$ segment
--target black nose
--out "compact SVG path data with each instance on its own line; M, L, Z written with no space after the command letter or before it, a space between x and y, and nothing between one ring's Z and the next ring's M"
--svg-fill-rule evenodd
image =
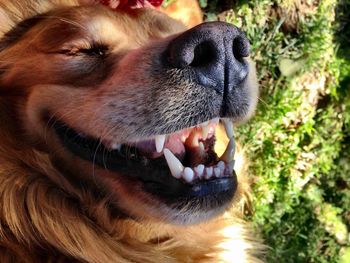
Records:
M249 42L243 32L236 27L230 24L222 22L208 22L195 27L183 33L170 42L167 51L168 61L173 68L189 68L194 75L198 83L204 87L213 88L221 93L229 92L243 81L249 73L248 63L243 58L249 56Z

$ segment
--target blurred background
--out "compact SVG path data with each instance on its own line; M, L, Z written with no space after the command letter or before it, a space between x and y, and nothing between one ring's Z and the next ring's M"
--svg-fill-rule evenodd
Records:
M265 241L270 248L267 257L267 262L335 262L346 263L350 262L350 89L350 1L334 0L287 0L283 1L271 0L250 1L218 0L199 0L206 21L220 20L229 22L243 28L251 42L253 58L257 65L261 94L257 113L253 120L238 129L237 137L244 146L251 163L250 171L254 178L252 207L246 211L246 218L253 222L256 231ZM166 7L178 0L167 0L162 5Z

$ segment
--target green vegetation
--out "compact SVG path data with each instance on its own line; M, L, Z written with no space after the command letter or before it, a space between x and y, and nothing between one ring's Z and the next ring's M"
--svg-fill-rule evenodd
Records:
M205 9L208 20L224 17L227 21L243 28L251 42L253 58L257 64L261 93L261 99L256 116L250 123L239 128L239 139L245 147L251 163L251 172L256 178L254 189L253 212L249 217L270 248L267 257L267 262L350 262L350 86L350 1L323 0L317 1L279 0L232 1L232 10L218 15L218 11L222 9L218 1L203 1L199 1Z
M256 183L254 187L254 212L251 217L256 227L271 248L267 257L267 262L350 262L350 238L349 234L350 218L350 105L349 93L350 67L348 52L344 49L350 47L350 31L345 31L349 17L349 3L332 0L319 1L273 1L266 0L244 2L235 6L234 12L227 14L226 20L242 27L251 41L254 61L256 61L261 85L261 101L256 116L253 121L239 129L240 138L252 162L251 171L256 177Z

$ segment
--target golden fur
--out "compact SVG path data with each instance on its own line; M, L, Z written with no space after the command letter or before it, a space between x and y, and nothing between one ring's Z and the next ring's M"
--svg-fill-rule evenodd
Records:
M38 113L48 107L56 111L65 110L57 113L59 118L63 118L70 123L80 122L88 130L100 130L107 141L110 135L104 131L110 127L96 121L91 122L91 109L95 108L97 92L80 88L65 90L66 83L56 84L55 74L58 69L51 67L35 50L28 49L28 43L41 43L46 49L50 47L50 39L46 38L47 42L41 42L40 35L48 26L55 26L56 21L49 22L43 27L36 27L21 39L19 43L0 49L0 262L92 262L96 263L117 262L258 262L262 247L252 236L250 228L242 219L242 209L245 197L249 189L247 179L239 175L239 187L234 207L223 215L207 222L191 225L176 225L165 223L159 211L154 212L153 218L144 217L142 221L116 216L110 208L112 200L108 195L100 195L91 190L90 183L83 187L73 182L55 166L49 153L56 152L61 156L58 161L76 162L77 170L86 171L92 169L83 161L79 162L59 147L52 133L48 132L48 122L42 123ZM99 20L88 29L93 36L99 35L111 43L119 42L117 49L124 50L131 42L127 40L124 44L119 40L128 36L133 39L133 29L138 31L138 39L134 39L132 48L138 48L144 45L150 34L157 39L168 35L168 31L175 33L184 30L181 25L152 10L138 15L136 19L144 19L143 27L133 18L120 14L118 25L107 18L113 15L104 8L96 8L96 11L85 11L98 13ZM77 6L79 2L72 0L20 0L14 1L0 0L0 37L21 21L36 15L69 6ZM135 205L138 199L126 193L127 199L125 206L131 206L129 213L140 217L149 206ZM142 134L133 133L132 124L128 123L112 136L129 136L140 137L147 134L146 128ZM76 12L72 11L71 18L67 23L76 23L78 18L85 27L89 25L83 20L85 9ZM135 74L123 83L132 87L132 82L138 82L137 74L142 74L143 68L135 69ZM140 51L148 60L148 54L156 51L163 45L160 43L150 49L145 48ZM122 27L126 32L122 36L108 27ZM130 57L123 63L125 72L130 71L130 60L134 59ZM123 182L112 181L121 193L125 188ZM163 22L155 26L154 17ZM45 141L50 142L52 149L48 150ZM97 189L109 192L100 184ZM242 167L238 173L243 174L246 167ZM71 81L78 83L78 78L72 77ZM37 73L35 77L30 74L34 69ZM25 84L29 87L25 90L21 88ZM77 172L79 181L82 173ZM125 98L131 95L125 91ZM59 92L63 90L65 95Z

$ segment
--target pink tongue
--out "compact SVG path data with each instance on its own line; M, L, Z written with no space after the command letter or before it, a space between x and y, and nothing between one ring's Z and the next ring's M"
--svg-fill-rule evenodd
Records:
M175 135L171 135L167 136L167 139L165 143L164 148L166 148L170 150L176 157L182 161L184 159L185 155L185 147L181 140L181 134L173 134ZM131 145L137 148L142 154L143 155L149 158L157 158L163 155L163 152L159 153L156 151L155 142L154 140L150 140L146 141L142 141Z

